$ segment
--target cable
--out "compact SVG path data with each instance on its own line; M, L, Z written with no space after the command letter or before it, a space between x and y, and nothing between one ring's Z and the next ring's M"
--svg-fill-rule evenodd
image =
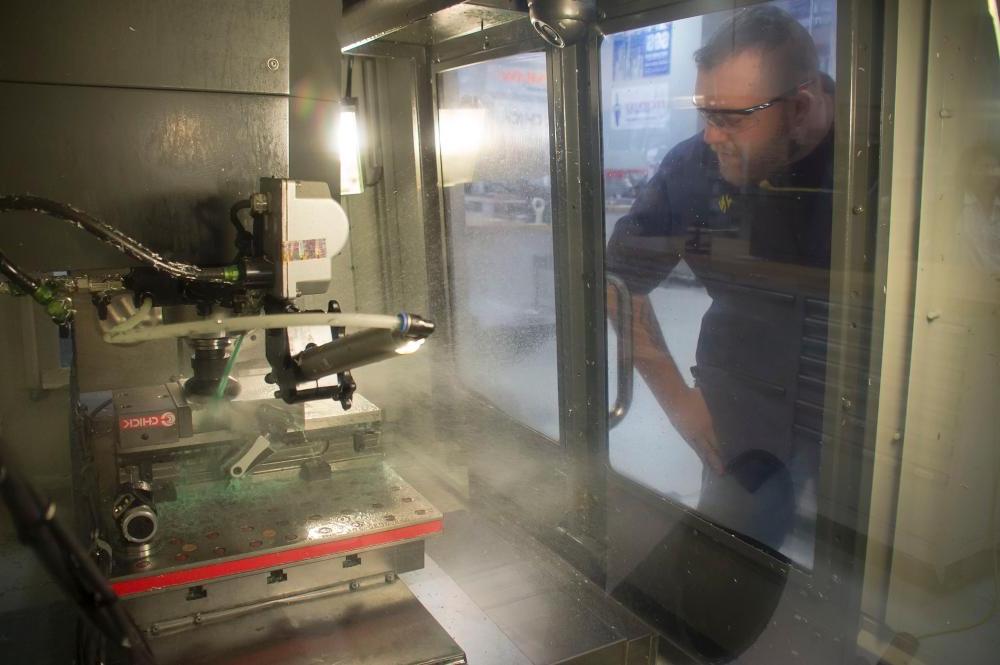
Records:
M88 553L57 515L56 505L40 496L30 484L5 463L3 446L0 446L0 496L9 510L20 541L33 549L44 567L58 585L76 604L86 618L110 640L128 649L134 665L151 665L155 660L144 637L126 610L118 601L117 595Z
M182 280L216 283L231 283L239 278L238 266L228 266L221 268L203 268L183 262L169 261L114 227L70 205L32 195L0 195L0 213L16 211L26 211L49 215L69 222L99 238L119 251L132 257L160 271Z
M32 294L39 288L40 283L24 272L14 264L0 251L0 273L7 277L13 284L26 294Z
M240 211L251 209L251 203L249 199L244 199L233 204L230 210L230 221L236 232L237 259L250 255L253 249L254 236L244 227L239 215Z

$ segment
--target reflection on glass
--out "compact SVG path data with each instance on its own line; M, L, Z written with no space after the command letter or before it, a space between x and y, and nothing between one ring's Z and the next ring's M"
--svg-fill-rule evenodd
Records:
M525 424L557 440L558 418L549 136L545 57L541 52L498 59L443 73L439 79L439 133L452 266L453 316L458 371L464 383Z
M892 191L887 161L856 187L867 191L872 214L868 227L833 215L835 201L857 216L865 209L833 185L848 165L834 162L835 103L845 92L834 79L835 2L821 0L779 1L608 35L601 52L607 270L631 289L636 385L631 411L609 434L613 481L608 510L608 589L661 628L671 645L700 662L853 662L854 655L823 651L821 634L842 634L877 655L862 662L995 663L1000 616L1000 410L1000 136L997 132L998 46L992 3L930 3L926 92L909 80L922 80L926 43L900 40L897 71L885 74L897 94L895 109L884 108L881 151L892 137ZM788 620L814 633L816 649L802 651ZM615 341L619 292L608 290L609 337ZM900 15L900 35L922 19ZM615 371L616 349L610 348L607 363Z
M834 28L834 2L765 3L740 11L706 15L609 37L602 50L607 248L607 270L630 291L608 290L609 321L615 321L620 297L631 299L634 370L640 379L630 414L609 434L611 467L624 477L697 512L648 511L622 493L611 492L608 529L616 554L608 563L609 588L631 606L651 608L648 615L675 644L707 662L730 662L753 650L783 597L787 576L747 555L754 550L807 569L814 563L818 484L825 426L824 406L829 365L827 346L833 248L834 80L821 64L831 62L827 38ZM741 547L705 536L702 518L737 537Z
M833 79L820 65L829 63L834 3L773 3L735 15L725 13L692 18L610 36L603 49L605 154L606 224L609 233L608 269L626 281L635 299L636 368L642 379L630 416L610 434L612 468L651 489L697 509L708 518L804 566L811 566L822 411L833 181Z
M443 108L439 110L440 132L440 147L444 185L447 187L475 180L475 167L482 151L486 129L486 110L481 108Z

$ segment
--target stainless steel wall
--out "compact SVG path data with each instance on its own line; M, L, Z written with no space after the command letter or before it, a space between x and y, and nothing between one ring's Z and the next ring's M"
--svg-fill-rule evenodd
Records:
M195 0L82 2L62 0L48 3L9 2L0 29L0 123L0 191L33 193L73 203L170 255L199 262L224 261L232 256L232 233L225 216L231 202L250 193L259 175L284 175L288 172L289 3L234 0L206 3ZM13 259L29 269L117 267L123 263L119 255L59 221L21 214L5 216L0 226L0 241Z
M233 254L233 233L227 218L230 204L254 191L259 176L272 175L327 180L336 192L339 170L333 137L340 93L340 56L335 34L341 3L321 0L54 0L44 3L14 0L5 2L0 29L0 193L28 192L75 204L172 257L201 263L229 261ZM69 486L69 388L34 390L27 375L24 301L2 297L0 309L0 433L26 472L52 494L65 496ZM15 543L5 510L0 509L0 571L6 581L0 586L0 624L30 626L16 644L0 643L1 662L50 662L49 646L62 641L54 623L26 618L30 609L54 602L30 554ZM63 222L28 213L0 216L0 245L11 259L30 270L119 268L130 264L121 255ZM135 380L155 381L138 362L119 364L123 385ZM53 326L37 334L56 334Z

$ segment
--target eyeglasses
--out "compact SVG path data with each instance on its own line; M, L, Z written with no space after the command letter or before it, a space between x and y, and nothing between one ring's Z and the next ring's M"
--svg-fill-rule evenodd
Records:
M741 109L720 109L697 106L697 98L693 99L695 106L700 114L708 124L718 129L731 133L737 133L749 129L757 124L758 119L754 114L789 98L803 88L811 83L811 79L799 84L778 96L757 105Z

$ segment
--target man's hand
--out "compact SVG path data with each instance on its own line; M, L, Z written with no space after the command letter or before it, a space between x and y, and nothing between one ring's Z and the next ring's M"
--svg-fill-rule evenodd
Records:
M678 392L667 410L667 414L671 422L684 439L707 465L720 476L725 472L717 437L712 419L701 391L696 387L682 390Z
M632 297L632 324L635 366L644 379L667 416L676 429L709 468L719 475L724 474L724 465L712 419L700 390L687 385L671 355L662 334L660 325L647 295L637 295ZM607 297L608 316L613 322L617 321L617 291L609 286Z

